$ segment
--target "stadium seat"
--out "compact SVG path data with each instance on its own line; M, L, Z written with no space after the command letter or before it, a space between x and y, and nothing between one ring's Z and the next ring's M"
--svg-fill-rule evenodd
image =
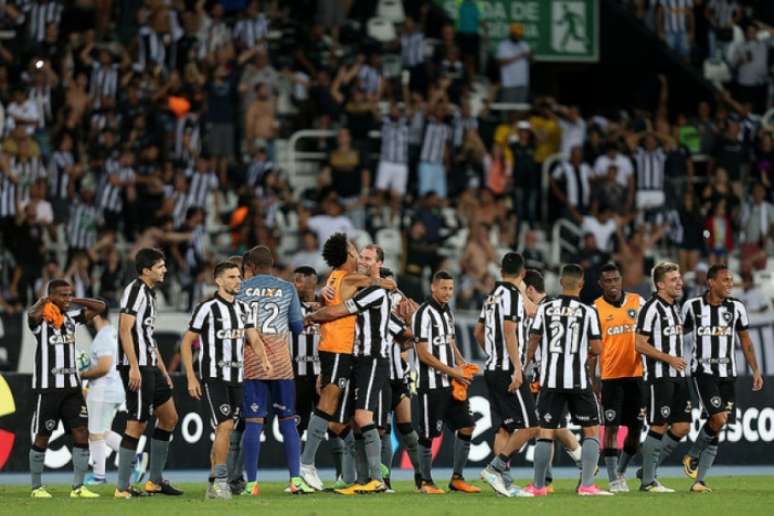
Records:
M396 54L385 54L382 58L382 74L385 79L391 79L400 76L402 71L401 62L400 56Z
M358 249L360 249L363 247L372 243L372 240L368 232L363 230L356 229L348 232L350 238L355 244Z
M393 41L396 39L397 35L394 25L388 20L377 17L369 19L367 29L368 36L381 43L388 43Z
M378 17L388 20L394 23L402 23L405 19L405 14L402 2L401 0L379 0L376 13Z

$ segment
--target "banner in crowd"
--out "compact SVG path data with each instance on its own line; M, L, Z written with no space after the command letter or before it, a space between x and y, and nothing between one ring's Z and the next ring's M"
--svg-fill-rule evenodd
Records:
M720 433L721 447L717 463L728 465L771 464L771 448L774 441L774 377L767 377L764 391L752 393L750 377L743 377L737 382L737 422ZM0 386L7 383L8 389L0 389L0 407L13 407L14 412L4 414L0 410L0 470L16 472L28 471L28 453L31 441L30 424L33 408L28 400L32 399L30 375L10 374L0 378ZM179 424L174 432L168 462L169 469L207 469L213 433L203 405L187 396L185 378L176 376L175 381L175 400L179 415ZM493 419L487 391L482 377L477 377L470 388L470 407L476 422L468 466L480 467L492 458L492 440L499 423ZM261 468L285 468L284 455L276 417L264 432L260 463ZM51 470L71 468L70 444L60 423L51 438L45 464ZM435 463L438 467L452 467L453 436L447 431L434 445ZM527 446L514 460L514 467L531 466L533 447ZM324 444L318 455L318 467L332 467L331 455ZM410 467L403 451L392 436L396 452L394 465ZM694 421L689 437L690 442L695 439L702 423L699 410L694 408ZM689 443L683 443L668 461L675 464L687 449ZM114 423L114 430L121 432L126 419L120 412ZM565 453L559 453L557 457L558 464L571 465ZM140 448L147 450L147 439L142 438ZM570 425L570 429L578 433L578 428ZM115 455L111 455L109 463L114 463Z
M479 34L486 34L490 45L490 50L494 52L500 41L509 37L509 30L511 22L520 22L524 27L524 39L530 46L537 61L596 62L599 58L599 0L476 0L485 28L479 30ZM462 0L435 0L442 6L449 17L457 21Z

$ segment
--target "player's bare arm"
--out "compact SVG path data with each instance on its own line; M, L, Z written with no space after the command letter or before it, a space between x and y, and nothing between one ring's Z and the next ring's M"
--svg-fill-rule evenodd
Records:
M682 357L676 357L660 351L650 344L647 336L637 333L635 343L635 348L637 352L653 359L661 361L669 365L679 371L683 371L688 366Z
M141 377L139 369L138 360L134 348L134 342L132 334L132 329L135 323L136 317L133 315L122 313L119 317L119 338L122 349L126 358L129 363L128 386L133 391L138 391L141 385Z
M49 297L41 297L28 311L28 316L29 320L37 324L42 320L43 314L43 310L46 304L50 301Z
M748 330L738 332L742 349L746 361L752 372L753 378L753 382L752 391L758 391L763 388L763 378L760 371Z
M106 309L106 304L101 300L89 298L71 298L71 303L81 306L85 308L84 316L86 321L90 321L98 314L102 312Z
M427 341L419 341L416 346L417 355L420 361L430 367L448 375L467 385L471 384L471 380L465 377L462 370L458 367L454 368L448 366L435 357L429 350Z
M485 334L484 325L482 322L478 322L474 329L474 338L481 348L485 350Z
M535 354L540 342L540 335L534 334L530 336L527 351L526 361L525 368L533 362Z
M255 328L247 328L246 333L247 341L264 366L265 371L270 375L273 372L273 368L266 352L266 348L258 332Z
M344 277L341 284L341 295L344 300L352 298L359 289L369 287L376 286L384 288L389 291L396 289L397 285L392 279L386 278L375 278L370 276L357 273L353 273Z
M99 378L106 375L110 371L112 364L113 360L111 356L99 356L95 366L85 371L80 374L81 378L84 379L91 380Z
M466 362L463 356L459 350L456 344L456 338L451 338L451 347L455 361L455 363L459 368L466 364Z
M161 354L157 346L154 350L157 360L157 366L161 372L166 381L170 388L173 388L174 386L170 376L169 375Z
M341 304L324 307L310 314L305 317L305 325L308 325L316 323L324 323L347 316L351 314L347 307L344 303L339 303Z
M518 350L518 340L517 333L518 323L507 320L504 323L503 327L505 335L505 342L506 348L509 354L509 358L514 368L514 371L511 383L508 388L509 392L514 392L519 389L523 381L522 366Z
M181 358L183 363L187 379L187 389L190 396L197 400L201 398L201 386L194 372L192 346L193 342L198 338L198 334L189 330L184 335L182 341L180 350L181 354Z

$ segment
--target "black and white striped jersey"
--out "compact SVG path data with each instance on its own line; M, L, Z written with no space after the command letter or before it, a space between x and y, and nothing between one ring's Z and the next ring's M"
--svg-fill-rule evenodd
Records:
M634 154L633 159L636 172L636 183L638 192L650 191L663 192L664 190L666 155L661 148L657 148L649 152L643 148L639 148Z
M52 95L52 90L51 86L45 85L43 86L33 86L30 88L28 93L29 97L36 105L40 114L38 127L41 129L45 128L47 124L53 122Z
M66 199L69 197L68 192L70 177L68 172L75 163L74 155L69 151L55 151L49 162L48 173L50 194L52 198L59 199Z
M134 170L130 167L121 166L115 159L105 161L103 178L98 197L98 205L101 210L117 213L123 210L126 185L132 183L135 178ZM113 184L112 180L119 180L120 184Z
M361 66L357 76L361 87L366 94L370 95L378 92L381 82L381 75L379 71L369 65Z
M176 158L184 162L192 165L195 159L201 154L202 146L201 119L198 114L188 113L186 116L179 118L176 125L174 154Z
M564 160L556 163L551 173L551 177L558 182L563 184L567 203L571 206L583 210L590 208L591 196L591 191L590 182L594 177L594 173L590 166L584 162L576 166L568 160Z
M243 360L247 329L255 327L252 311L246 303L238 300L228 301L216 293L212 298L201 303L195 308L189 326L189 330L200 335L201 346L198 363L198 375L204 381L221 381L231 384L241 383L243 379Z
M422 64L424 61L424 35L420 32L415 32L411 33L405 33L400 36L401 52L401 63L403 67L410 68Z
M640 311L638 318L636 332L648 338L649 343L659 351L677 357L683 357L683 323L676 303L668 303L657 295L653 295L645 304ZM682 380L686 376L684 371L679 371L664 362L643 356L644 364L644 380L651 382L665 380Z
M452 120L452 143L455 148L459 147L464 143L465 131L472 129L478 129L479 125L477 118L472 116L465 116L458 110L454 112Z
M688 14L693 11L693 0L660 0L659 4L663 9L663 24L662 28L665 33L685 33L688 29L688 21L687 23Z
M305 376L316 376L320 374L320 365L318 353L320 337L319 324L312 324L305 327L303 333L297 334L290 332L290 346L291 358L293 362L293 372L296 377ZM310 305L309 303L301 301L301 309L304 317L312 313L317 309L315 305Z
M17 187L15 181L16 177L13 170L9 168L8 172L0 171L0 219L11 217L15 217L17 212L17 204L18 200L17 193Z
M266 39L269 29L269 22L265 15L262 13L252 18L239 19L235 24L232 36L234 40L238 41L246 48L254 48L260 40Z
M430 354L449 367L455 367L455 359L452 346L455 338L455 326L454 317L448 305L441 305L432 298L422 304L415 313L412 321L413 333L418 346L426 345ZM430 390L451 387L451 380L447 374L433 368L419 360L418 374L416 384L417 390Z
M517 349L524 349L526 345L522 323L525 314L523 300L517 287L507 282L498 282L493 290L486 299L480 313L479 320L484 326L485 350L488 356L484 366L485 371L502 371L513 372L513 368L506 344L505 321L510 321L516 325L516 337Z
M520 346L520 357L523 367L527 362L527 357L528 345L531 333L530 332L534 320L534 316L528 316L525 310L525 315L522 324L522 331L525 338L525 342L523 346ZM541 361L541 346L537 345L530 370L525 371L532 374L531 381L539 381L540 370L542 362ZM546 295L538 304L538 306L553 299L547 296Z
M32 379L32 387L34 391L80 388L76 357L75 332L77 324L85 324L85 313L82 309L61 314L65 317L62 324L59 328L43 319L35 324L30 318L27 323L36 340L36 345L34 355L34 369Z
M218 178L216 174L210 171L203 173L189 169L185 172L189 182L188 193L188 206L206 207L207 195L218 188L219 184Z
M179 228L185 223L185 217L188 207L188 195L187 191L178 191L170 185L166 185L164 188L164 197L172 200L172 211L171 215L175 229Z
M443 163L446 147L451 135L451 131L448 125L437 121L430 121L426 126L423 139L420 156L420 160L425 162L438 164Z
M737 374L735 354L736 333L747 330L749 326L749 320L746 308L742 302L733 298L726 298L720 305L713 305L709 303L706 295L685 301L682 312L684 331L693 333L693 352L691 366L692 372L717 376L721 378L735 378Z
M144 283L141 279L137 278L124 289L120 305L120 313L136 317L131 331L135 354L139 366L156 366L157 362L154 334L155 319L157 314L155 294L153 290ZM120 365L126 367L130 365L121 345L119 345L119 355Z
M115 100L117 94L119 83L119 65L114 63L106 66L98 62L93 61L89 84L89 95L96 108L100 107L102 99L106 98L108 99Z
M406 118L401 116L398 120L394 120L390 117L384 117L382 122L381 135L381 145L380 160L388 163L403 164L408 163L408 144L409 128Z
M274 169L274 163L269 159L264 160L252 159L247 168L247 177L246 184L255 194L257 196L263 197L263 178Z
M583 303L577 297L559 296L543 303L539 306L530 330L532 334L541 335L541 361L540 380L542 388L561 390L584 390L591 387L586 368L588 357L590 342L601 339L599 319L595 309Z
M401 354L403 351L401 344L396 339L403 334L407 326L405 322L391 312L388 331L390 362L390 380L403 380L409 372L409 368L408 364L403 358Z
M137 34L137 60L133 66L136 71L141 72L157 67L165 68L167 56L167 50L161 35L147 25L140 28Z
M68 241L68 245L70 249L88 249L95 245L97 236L97 230L100 219L100 212L98 207L92 204L86 204L76 200L71 206L68 224L66 230Z
M25 4L22 8L25 13L28 34L31 41L36 43L41 42L45 39L46 29L49 24L59 24L61 20L63 8L61 2L53 0L31 0Z
M383 288L376 286L361 289L350 299L344 302L350 314L357 314L355 329L355 339L353 349L353 356L360 356L364 357L377 356L383 358L388 358L389 352L388 328L391 312L391 303L389 293Z
M25 205L29 200L30 189L37 180L45 178L47 174L40 158L32 156L26 159L20 159L16 157L10 157L9 163L12 173L17 179L16 188L16 194L19 203Z

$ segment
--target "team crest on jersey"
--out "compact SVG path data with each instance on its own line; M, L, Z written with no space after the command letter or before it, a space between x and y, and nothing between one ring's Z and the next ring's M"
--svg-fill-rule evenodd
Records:
M637 318L637 311L634 309L629 309L627 312L628 317L633 320Z
M87 407L84 405L83 404L80 408L80 412L79 417L84 418L88 418L88 414Z
M339 389L343 389L342 390L346 387L347 379L345 378L339 378L337 382Z
M727 311L723 311L722 315L724 319L727 323L732 321L732 314Z
M222 404L219 408L220 412L225 416L227 416L231 413L231 409L230 405L226 404Z
M544 414L543 418L548 424L552 419L552 417L550 413L546 413L547 414Z
M436 423L436 429L439 433L442 429L442 424L443 424L442 420L438 420Z
M713 407L718 408L721 406L722 402L721 398L718 396L714 396L710 399L710 403Z
M686 413L690 413L692 409L692 403L689 399L686 403L686 407L684 411Z
M253 412L257 412L259 408L258 404L256 403L252 403L250 407L251 411Z
M615 419L616 415L616 411L612 409L609 409L605 411L605 417L607 421L612 421Z
M52 419L45 421L45 428L49 431L53 431L56 426L56 421Z
M660 410L662 417L667 418L671 413L671 408L668 406L662 406Z

